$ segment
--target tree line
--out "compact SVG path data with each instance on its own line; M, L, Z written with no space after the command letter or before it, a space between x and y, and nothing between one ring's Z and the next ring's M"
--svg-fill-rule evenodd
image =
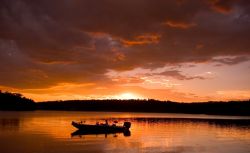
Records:
M237 115L250 116L250 100L242 101L214 102L216 101L206 102L182 103L178 102L166 101L161 101L152 99L138 100L130 99L132 100L107 99L109 100L77 100L55 101L37 103L38 109L43 110L49 110L82 111L107 111L130 112L143 112L176 113L202 114L225 115Z
M226 102L218 101L202 102L186 103L167 101L162 101L151 99L138 100L134 99L126 100L113 99L95 100L75 100L55 101L39 102L35 103L32 99L27 98L18 93L2 92L0 90L0 110L53 110L76 111L106 111L129 112L148 112L171 113L178 113L201 114L226 115L237 115L250 116L250 100L240 101L228 101Z

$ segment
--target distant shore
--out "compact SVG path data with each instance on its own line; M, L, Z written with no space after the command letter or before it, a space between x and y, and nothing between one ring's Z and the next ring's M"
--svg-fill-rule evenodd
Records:
M224 102L220 101L202 102L186 103L167 101L161 101L152 99L138 100L133 99L127 100L112 99L100 100L77 100L55 101L39 102L35 102L31 99L25 97L18 93L0 92L0 110L14 110L18 111L33 110L53 110L76 111L99 111L128 112L141 112L164 113L177 113L196 114L219 115L229 115L246 116L250 116L250 100L240 101L232 101Z
M206 102L184 103L168 101L160 101L152 99L146 100L118 100L115 99L111 100L78 100L56 101L42 102L36 103L38 110L54 110L77 111L107 111L130 112L141 112L164 113L176 113L197 114L220 115L231 115L246 116L250 116L250 101L240 101L218 102Z

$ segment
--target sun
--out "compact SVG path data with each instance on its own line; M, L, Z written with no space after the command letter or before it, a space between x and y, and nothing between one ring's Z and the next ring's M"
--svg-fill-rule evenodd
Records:
M128 99L141 99L141 97L135 94L131 93L123 93L117 97L120 99L125 99L123 100Z

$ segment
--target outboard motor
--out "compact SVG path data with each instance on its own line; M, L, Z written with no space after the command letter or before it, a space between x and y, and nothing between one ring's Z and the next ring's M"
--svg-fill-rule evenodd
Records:
M129 129L131 127L131 123L129 122L124 122L124 125L123 126L127 129Z

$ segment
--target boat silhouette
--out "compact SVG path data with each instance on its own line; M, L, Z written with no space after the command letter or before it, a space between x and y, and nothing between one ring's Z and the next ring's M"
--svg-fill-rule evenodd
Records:
M109 125L107 121L107 119L105 124L99 124L98 122L95 124L87 124L80 122L76 122L72 121L72 125L76 128L79 129L71 134L73 136L77 135L81 135L100 134L110 134L123 133L125 137L126 136L130 136L130 131L131 123L129 122L124 122L123 126L118 126L115 124Z

